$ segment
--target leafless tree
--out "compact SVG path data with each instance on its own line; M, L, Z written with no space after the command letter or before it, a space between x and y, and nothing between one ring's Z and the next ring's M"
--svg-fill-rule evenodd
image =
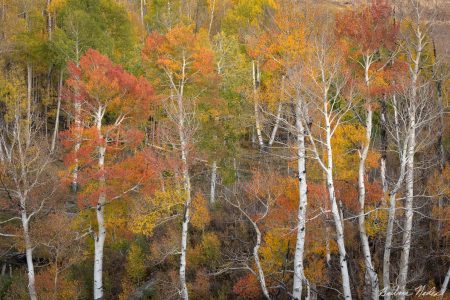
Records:
M248 196L248 199L244 196L229 193L230 195L224 194L224 200L239 211L240 215L243 216L244 220L250 223L253 230L256 235L256 240L253 245L252 254L252 258L254 262L256 270L251 267L246 259L239 258L233 261L234 265L238 261L238 265L233 268L248 270L257 277L263 294L266 299L271 299L266 281L266 276L262 266L259 252L263 239L261 224L268 215L276 197L271 190L271 184L261 178L261 174L255 173L252 182L242 188Z
M33 107L28 107L28 100L24 93L24 89L12 74L10 80L9 91L1 100L6 107L6 113L1 117L0 132L0 190L3 194L2 201L6 201L1 205L9 212L10 217L0 222L2 225L18 220L21 224L22 232L26 255L28 280L29 299L37 299L35 284L35 275L33 259L33 251L35 247L30 231L30 227L40 214L45 211L58 185L57 178L50 169L51 158L48 142L41 130L41 123L33 112ZM3 237L15 237L15 233L0 233Z
M402 251L400 259L399 270L398 284L403 293L406 291L406 287L408 280L408 272L410 261L410 254L413 222L415 193L414 189L415 175L415 155L420 145L417 140L418 133L422 128L426 128L435 117L432 111L433 106L431 93L430 83L423 75L424 70L429 69L430 59L426 50L430 43L429 36L433 22L433 17L432 15L425 18L425 9L418 0L411 0L408 26L403 31L403 40L401 45L401 49L406 58L409 71L409 75L402 86L404 86L399 102L404 109L408 135L408 144L406 156L406 168L405 181L406 187L405 212L405 216L403 228L402 247ZM400 296L403 300L406 296Z
M347 259L348 259L345 247L344 236L344 228L342 210L339 206L335 194L335 185L333 177L333 153L331 140L336 130L342 123L344 118L353 105L351 88L348 88L348 78L342 68L341 58L332 48L333 41L330 36L325 33L321 33L316 36L314 43L314 50L310 61L308 61L308 68L307 73L309 84L305 85L305 92L309 100L306 108L303 113L303 120L311 148L312 157L316 160L325 173L330 204L336 231L336 239L339 251L343 290L345 299L352 299ZM344 97L344 88L349 89L347 97ZM324 152L326 153L326 160L322 157ZM309 121L313 121L311 127Z

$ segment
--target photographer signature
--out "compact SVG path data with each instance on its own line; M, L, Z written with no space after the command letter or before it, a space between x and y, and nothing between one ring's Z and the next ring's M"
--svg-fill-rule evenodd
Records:
M425 285L421 285L414 288L414 292L409 290L409 291L401 288L399 285L392 289L386 288L385 288L380 291L380 295L381 297L388 296L407 296L428 297L441 297L444 293L445 292L438 291L435 287L429 288L428 289Z

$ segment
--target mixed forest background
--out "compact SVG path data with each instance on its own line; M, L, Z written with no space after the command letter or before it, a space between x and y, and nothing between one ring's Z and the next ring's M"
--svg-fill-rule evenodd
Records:
M450 2L443 0L350 1L299 0L0 0L0 299L390 299L445 299L450 276L449 239L450 222L449 91Z

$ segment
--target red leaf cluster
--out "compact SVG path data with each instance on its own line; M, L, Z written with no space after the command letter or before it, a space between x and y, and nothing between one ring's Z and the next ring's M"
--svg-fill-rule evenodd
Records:
M137 77L126 71L119 65L114 64L109 58L90 48L81 58L78 65L71 61L68 66L69 76L66 83L69 88L65 93L65 97L69 102L69 109L72 110L72 104L77 103L81 105L82 111L90 113L95 113L100 106L108 107L110 111L141 117L150 113L151 104L155 99L153 88L145 78L141 77ZM86 114L83 118L88 118L90 114Z
M336 32L337 36L345 37L351 40L354 44L358 46L363 53L372 52L382 47L389 49L392 49L395 45L399 29L399 25L395 24L391 15L391 8L387 1L381 0L372 0L371 5L359 11L349 11L343 14L337 16L336 25Z

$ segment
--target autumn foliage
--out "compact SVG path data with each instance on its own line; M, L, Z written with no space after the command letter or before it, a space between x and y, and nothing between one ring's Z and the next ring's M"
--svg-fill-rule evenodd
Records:
M448 10L440 1L248 0L81 0L8 0L0 3L0 299L243 299L381 299L383 291L403 290L412 293L418 285L444 293L442 299L448 299L449 270L450 164L448 58L445 54L448 37Z
M75 126L63 134L64 145L69 149L73 149L74 144L81 140L80 147L77 151L70 151L66 157L66 162L70 168L76 158L82 173L79 184L83 186L83 191L80 195L80 200L87 204L97 200L100 191L97 187L96 179L98 175L96 152L99 145L105 145L107 154L106 161L108 162L104 171L107 178L107 194L114 198L126 192L135 185L140 184L145 185L142 179L151 177L154 170L150 163L153 159L149 150L139 150L145 134L134 125L140 120L144 120L149 117L155 97L153 89L146 79L142 77L137 78L111 62L107 57L90 48L81 59L78 67L74 62L69 65L70 76L67 81L68 91L66 96L68 100L72 100L80 105L81 109L80 115L82 124L80 129ZM101 116L102 128L100 133L95 122L98 112ZM129 151L133 151L134 155L125 154ZM74 107L73 103L68 103L68 107Z

